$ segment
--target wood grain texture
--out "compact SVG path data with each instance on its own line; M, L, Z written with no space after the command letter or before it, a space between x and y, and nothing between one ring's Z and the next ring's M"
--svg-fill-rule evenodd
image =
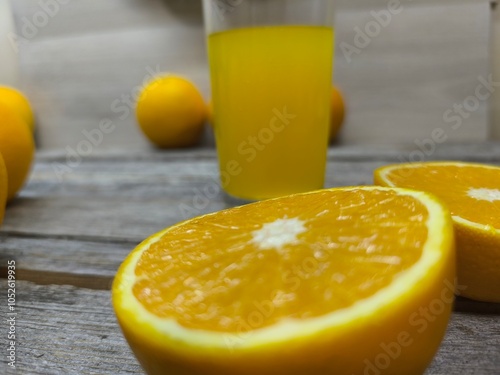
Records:
M26 282L17 282L17 353L18 365L16 371L10 371L7 366L5 356L0 358L0 369L2 374L50 375L91 374L141 374L142 372L125 342L117 325L111 305L109 291L94 291L65 286L40 286ZM2 290L6 289L5 282L2 282ZM1 322L1 327L5 329L5 322Z
M0 277L7 277L7 260L16 260L16 279L32 281L42 285L55 284L71 285L93 289L109 290L113 278L120 264L128 254L138 243L131 243L118 240L107 242L103 239L97 240L69 239L59 238L55 236L42 236L28 235L24 236L2 234L0 238Z
M95 153L81 160L77 165L69 164L63 151L40 152L28 183L19 196L8 206L6 217L0 232L0 262L16 258L23 280L36 280L40 283L68 284L98 289L107 289L116 269L128 253L144 238L168 226L190 217L234 206L235 202L227 199L220 189L216 155L213 149L202 148L194 150L171 151ZM386 148L358 146L339 146L329 149L326 187L372 184L373 171L377 167L407 159L415 151L413 147ZM500 143L484 144L447 144L437 148L430 158L437 160L468 160L500 165ZM59 176L54 169L54 165L74 166L65 174Z
M153 74L172 72L187 76L199 86L204 96L208 99L210 88L200 1L166 0L73 0L48 11L36 0L11 0L18 29L22 85L32 101L38 116L38 146L44 149L75 148L85 137L81 131L95 129L103 119L110 119L116 127L95 149L102 150L125 149L132 150L146 150L149 146L137 129L133 113L133 100L143 82ZM335 80L344 92L349 110L341 140L345 143L406 143L429 136L435 127L445 127L451 140L485 140L488 132L487 102L483 100L457 130L449 130L449 123L443 123L443 113L473 94L479 77L488 75L489 7L486 0L472 2L450 1L429 5L429 1L408 3L403 1L404 11L392 17L387 27L383 28L359 54L355 54L350 63L339 48L342 41L353 45L357 27L363 28L374 19L371 12L384 10L387 2L379 1L352 5L346 1L340 6L336 23L337 45ZM208 128L203 142L213 146L213 138Z
M122 156L93 155L74 164L68 163L64 153L40 153L29 182L18 198L9 205L2 231L9 234L21 234L63 236L70 238L97 238L117 239L136 242L165 227L187 218L233 206L235 201L228 200L219 187L218 167L214 150L201 149L181 152L156 152L149 154L135 154L121 153ZM371 184L373 170L382 165L411 159L411 155L418 150L411 147L391 150L375 149L371 152L361 147L343 147L330 149L326 181L326 187ZM436 150L429 158L437 159L480 160L496 163L500 161L500 149L497 144L473 145L445 145ZM67 173L61 175L55 172L54 165L72 166Z
M233 206L220 191L195 207L195 197L217 181L217 164L215 152L210 147L195 150L164 152L154 150L147 152L96 152L72 164L64 151L40 152L29 181L19 197L9 205L4 224L0 232L0 290L6 290L6 261L16 259L17 343L18 369L13 373L7 366L5 356L0 356L0 374L52 375L109 374L143 374L126 344L116 323L111 305L109 289L116 270L125 257L139 241L155 231L181 220L183 214L179 207L183 203L193 208L188 216ZM453 319L441 348L427 375L495 375L500 368L500 304L480 303L458 297ZM330 148L329 155L327 186L335 186L371 183L374 168L410 157L418 148L409 145L390 148L358 146L339 146ZM500 144L453 144L445 143L429 154L428 159L472 160L500 165ZM54 163L71 166L70 171L61 176L54 171ZM6 320L1 320L0 331L7 332ZM6 303L1 303L0 313L6 317ZM0 345L6 346L6 336L0 336Z
M72 375L95 374L103 375L132 374L142 374L141 370L123 338L115 320L110 300L110 293L106 291L96 291L68 286L42 286L27 282L19 281L18 286L18 312L17 341L18 369L16 374L42 375ZM496 375L500 366L500 331L493 328L498 326L500 319L499 315L481 315L465 313L455 313L441 347L426 375ZM13 374L7 366L3 355L0 359L0 370L7 375ZM4 331L6 323L2 320L0 326ZM0 288L5 288L5 281L0 281Z

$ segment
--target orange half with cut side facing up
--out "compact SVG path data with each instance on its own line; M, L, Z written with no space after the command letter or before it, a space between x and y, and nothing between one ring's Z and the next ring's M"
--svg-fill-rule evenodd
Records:
M457 266L458 282L460 286L460 295L480 301L495 302L500 302L500 167L473 163L467 163L451 161L431 162L400 164L383 167L375 171L374 177L377 184L384 186L392 186L416 189L430 192L440 198L448 207L451 212L454 224L457 246Z
M124 335L147 374L233 375L364 374L369 373L414 375L423 373L435 354L444 335L452 307L455 277L453 228L448 210L432 195L411 190L376 187L348 187L323 190L263 201L202 216L177 224L146 239L127 258L118 271L112 287L113 306Z

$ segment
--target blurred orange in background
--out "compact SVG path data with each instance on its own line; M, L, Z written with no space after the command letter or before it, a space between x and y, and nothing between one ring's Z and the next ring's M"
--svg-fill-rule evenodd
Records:
M170 75L158 77L147 84L143 89L137 101L136 116L140 129L149 140L160 148L172 148L193 146L200 141L207 114L206 104L196 86L188 80L179 76Z
M342 94L339 89L335 86L333 86L332 89L331 109L330 130L329 136L330 142L336 139L343 124L345 117L346 108L345 107L345 103Z
M19 91L11 87L5 86L0 86L0 103L8 107L18 114L33 132L35 125L34 115L29 101L25 95Z

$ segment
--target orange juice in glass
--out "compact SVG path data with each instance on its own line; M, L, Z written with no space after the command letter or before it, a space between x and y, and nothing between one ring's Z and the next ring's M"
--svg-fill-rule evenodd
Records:
M205 16L208 34L208 49L211 75L214 124L222 186L229 195L249 200L264 199L322 188L324 183L329 121L334 33L332 23L332 2L325 0L247 0L235 3L232 10L222 14L212 0L205 0Z

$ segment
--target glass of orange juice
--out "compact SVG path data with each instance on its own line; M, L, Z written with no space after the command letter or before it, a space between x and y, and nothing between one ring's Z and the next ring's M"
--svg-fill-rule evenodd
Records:
M212 90L213 119L222 187L231 196L248 200L260 200L295 193L319 189L324 185L330 111L334 38L333 17L334 0L204 0L205 25L208 37L208 49Z

